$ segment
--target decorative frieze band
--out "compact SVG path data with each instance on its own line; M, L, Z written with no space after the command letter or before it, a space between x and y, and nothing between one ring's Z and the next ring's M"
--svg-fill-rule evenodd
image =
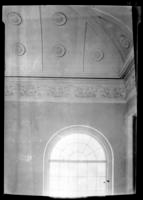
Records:
M126 93L124 85L122 81L112 81L90 80L83 80L85 79L77 80L65 80L42 78L22 78L6 77L5 80L5 100L14 101L35 101L58 102L77 102L82 103L87 102L113 102L117 103L121 102L124 103L125 101Z

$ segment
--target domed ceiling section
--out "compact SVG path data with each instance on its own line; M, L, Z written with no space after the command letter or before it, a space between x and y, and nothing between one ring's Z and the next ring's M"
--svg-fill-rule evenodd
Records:
M22 75L27 75L59 77L79 77L112 78L119 78L125 62L132 48L132 32L128 29L127 25L121 22L122 21L115 18L118 16L113 16L100 8L88 6L32 6L33 11L26 7L22 6L17 12L22 16L22 19L26 19L22 25L15 26L7 25L8 29L11 34L7 32L9 45L7 49L9 63L7 65L7 73L11 75L12 70L9 70L10 63L17 63L19 72ZM17 52L18 56L12 52L12 46L17 43ZM24 68L24 64L29 67ZM17 71L15 70L14 74L16 75ZM15 12L15 10L11 10L11 12ZM25 41L24 46L22 41ZM7 10L7 17L9 12ZM22 11L28 9L28 11Z
M103 13L114 18L115 19L119 22L124 24L124 26L126 26L131 33L132 29L132 7L130 6L104 6L97 5L95 6L91 6L92 9L96 11L100 11L98 12Z
M40 18L39 7L37 6L5 6L3 9L3 20L5 24L5 75L10 76L25 76L37 74L41 72L42 68L42 52L41 31Z

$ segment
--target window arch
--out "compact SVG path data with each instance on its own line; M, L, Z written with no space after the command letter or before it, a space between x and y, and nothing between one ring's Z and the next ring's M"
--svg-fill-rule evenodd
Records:
M46 195L56 197L73 197L94 196L107 195L113 193L113 152L111 146L105 136L95 129L91 127L78 125L72 125L74 126L67 127L57 132L49 141L46 145L43 158L43 195Z

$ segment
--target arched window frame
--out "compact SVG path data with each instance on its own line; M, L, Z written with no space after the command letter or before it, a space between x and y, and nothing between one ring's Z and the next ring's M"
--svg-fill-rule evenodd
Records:
M100 143L103 148L104 149L107 161L106 173L107 177L107 191L108 191L107 195L113 195L114 191L114 159L113 150L108 140L101 132L94 128L89 126L81 125L74 125L66 127L62 129L61 129L54 134L53 135L46 144L43 155L43 194L44 196L47 195L48 181L49 180L45 177L48 177L49 167L50 162L49 161L52 150L57 142L66 135L72 134L75 133L77 134L78 132L84 134L88 135L94 138L96 138L94 139ZM109 183L108 181L109 179Z

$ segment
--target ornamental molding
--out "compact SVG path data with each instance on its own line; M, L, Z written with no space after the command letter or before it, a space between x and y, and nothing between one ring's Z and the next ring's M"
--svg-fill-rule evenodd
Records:
M136 86L135 75L135 71L133 68L129 75L128 76L125 80L126 95L126 97L127 101L134 96L137 95Z
M53 17L53 21L56 25L61 26L66 24L67 20L67 18L65 14L61 12L57 12L55 13L54 13Z
M122 78L126 77L128 73L131 69L132 67L133 69L134 63L134 52L133 48L132 48L124 64L120 73L120 77Z
M123 33L121 36L120 34L120 42L123 47L128 49L130 46L130 42L128 38L127 39L127 35L126 37Z
M9 12L7 15L8 22L14 25L20 25L22 22L22 18L20 14L16 12Z
M104 80L83 80L85 79L79 80L72 80L74 79L66 80L55 79L41 78L23 78L5 77L5 100L8 101L34 101L57 102L63 102L92 103L96 102L103 103L101 102L117 103L125 103L126 101L126 90L124 86L124 83L120 80L108 80L110 81Z
M63 57L66 53L66 49L62 44L58 44L53 47L53 52L56 57Z
M21 56L25 54L26 52L26 48L25 47L22 43L18 42L15 44L15 52L17 56Z
M102 60L104 56L104 54L102 50L101 49L97 49L95 52L95 60L98 62Z

